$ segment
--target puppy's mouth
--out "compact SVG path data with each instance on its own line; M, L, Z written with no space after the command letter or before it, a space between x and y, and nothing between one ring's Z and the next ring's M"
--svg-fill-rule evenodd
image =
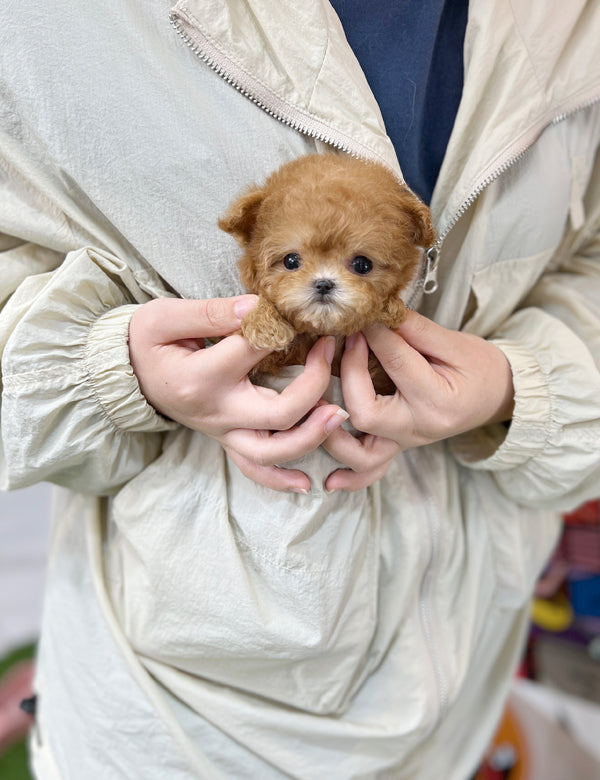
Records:
M326 278L321 278L314 281L308 292L305 310L309 317L316 313L322 317L328 313L333 316L337 315L341 315L344 307L342 302L344 297L343 293L338 284L334 279Z
M299 332L314 331L325 334L340 335L345 332L348 316L354 307L341 287L331 280L317 280L307 293L302 304L295 309L290 321Z

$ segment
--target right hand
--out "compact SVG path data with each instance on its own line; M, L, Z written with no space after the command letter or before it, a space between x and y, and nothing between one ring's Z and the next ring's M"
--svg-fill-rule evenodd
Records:
M320 339L308 355L304 371L280 393L251 383L247 373L271 351L252 348L245 338L237 334L243 316L257 304L257 296L246 295L237 297L205 300L157 299L140 306L132 317L129 332L130 360L142 393L156 410L167 417L219 441L245 476L274 490L301 492L310 490L310 479L300 470L279 468L275 465L296 459L318 447L344 420L346 415L337 405L318 404L329 382L334 345L333 339ZM204 339L227 336L234 334L205 350ZM307 414L307 418L300 424L295 424Z

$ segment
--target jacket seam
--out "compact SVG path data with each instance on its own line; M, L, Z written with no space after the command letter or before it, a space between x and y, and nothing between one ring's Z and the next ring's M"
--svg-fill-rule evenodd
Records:
M250 79L258 83L262 87L282 102L298 111L301 111L308 114L307 109L301 109L291 104L287 99L283 97L255 75L251 73L235 58L230 53L225 51L205 30L199 19L190 11L188 7L182 7L181 9L196 25L206 39L219 53L226 60L231 62ZM310 114L311 118L318 119Z
M311 111L309 106L316 89L318 78L314 83L309 102L304 106L295 104L275 90L256 75L252 73L228 52L224 51L222 47L207 33L197 18L186 6L181 6L180 11L184 13L188 19L193 21L200 33L225 61L230 63L252 82L256 84L277 101L291 114L296 114L309 121L329 130L332 134L342 138L344 147L353 143L357 148L353 153L363 156L371 156L383 162L382 154L363 141L357 143L354 139L345 132L332 127L329 122ZM294 131L311 138L322 140L335 146L334 141L314 135L296 124L286 121L289 117L279 115L274 111L270 111L268 106L263 106L252 92L252 85L238 84L234 79L230 80L207 62L207 66L215 73L257 106L262 111L279 123L291 127ZM325 53L319 71L319 76L322 71L326 58ZM325 47L327 52L329 44Z
M58 377L65 378L65 369L57 366L58 367L47 368L36 370L32 370L21 372L8 373L4 372L2 378L4 386L8 388L17 388L31 378L38 378L47 377L51 378Z
M312 103L314 95L322 73L324 68L325 63L330 47L330 42L329 25L328 23L326 33L327 37L326 44L324 48L323 56L318 71L314 80L313 87L307 104L309 107Z
M539 81L539 76L529 49L524 36L521 31L514 9L514 0L510 0L510 8L514 27L527 55L527 59L539 90L543 93L543 84Z
M17 390L24 385L28 385L31 379L60 379L65 380L68 376L63 367L58 367L47 368L3 375L2 380L4 389L9 391L13 390ZM86 355L86 347L82 345L79 349L80 353L77 361L81 367L81 374L85 375L89 387L90 393L103 415L109 422L113 429L122 433L126 432L122 429L118 428L101 399L94 385L90 369L87 362ZM79 382L79 378L75 378L74 381Z

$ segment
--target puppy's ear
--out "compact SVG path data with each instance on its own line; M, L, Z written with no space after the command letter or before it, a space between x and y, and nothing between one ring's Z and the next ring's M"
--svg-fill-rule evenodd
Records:
M264 190L256 188L247 192L234 201L225 215L218 220L219 227L224 231L230 234L243 246L247 246L251 239L260 207L264 199Z
M411 239L416 246L428 248L434 244L436 240L436 233L433 225L429 208L418 198L408 190L403 190L402 207L410 221Z

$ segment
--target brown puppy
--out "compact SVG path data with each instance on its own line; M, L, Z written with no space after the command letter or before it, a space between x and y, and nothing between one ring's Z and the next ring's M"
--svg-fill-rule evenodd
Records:
M276 373L284 365L303 364L310 348L321 335L337 336L337 347L332 372L337 374L345 336L355 333L377 321L396 329L407 316L400 294L415 277L423 249L435 243L435 235L428 208L382 165L332 153L301 157L283 166L268 178L263 187L254 187L237 199L218 223L219 227L236 238L245 251L239 263L242 283L261 300L242 322L242 333L254 346L276 350L259 364L253 374ZM374 357L369 365L377 392L394 392L395 388Z

